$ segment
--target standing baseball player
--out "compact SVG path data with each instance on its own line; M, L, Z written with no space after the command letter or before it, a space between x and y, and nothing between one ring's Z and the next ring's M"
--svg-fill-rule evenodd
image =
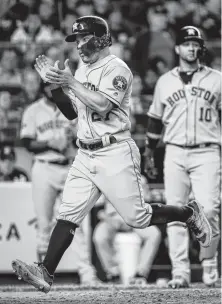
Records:
M130 107L129 100L132 88L132 73L126 64L115 56L110 54L111 37L107 23L102 18L94 16L86 16L77 19L72 28L73 33L65 39L69 42L76 42L79 55L85 64L80 67L73 76L66 59L64 70L60 70L57 61L54 66L49 64L44 55L38 57L35 66L41 77L46 82L52 83L52 96L57 105L67 118L74 119L78 114L78 138L77 143L79 147L78 153L69 171L63 191L63 201L59 210L58 220L50 239L48 249L43 263L30 265L18 260L12 261L12 266L17 275L40 290L46 293L50 290L53 281L54 273L64 253L72 241L75 231L102 193L110 202L128 225L137 228L143 228L160 223L165 223L177 220L188 224L198 239L202 246L209 246L211 239L211 230L208 222L199 204L194 201L187 205L179 207L175 206L153 205L145 204L141 184L139 149L131 138L130 129L129 111Z
M199 63L199 59L205 48L203 39L199 30L192 26L186 26L181 29L176 42L175 52L179 57L179 66L161 76L157 82L152 104L148 112L148 130L147 135L148 145L145 153L147 157L146 168L153 168L153 153L160 136L164 124L165 130L163 139L166 145L164 166L165 184L165 192L167 204L177 206L183 206L188 199L191 189L194 197L204 208L205 214L209 221L212 228L212 241L209 247L200 249L200 258L203 268L203 282L207 285L215 284L218 278L217 255L217 250L219 239L220 178L220 114L221 92L221 73ZM190 266L188 254L189 244L188 232L183 223L177 221L168 224L169 252L172 265L172 280L168 283L171 288L188 287L190 280Z
M21 139L28 151L34 153L34 163L32 169L32 196L38 225L37 228L37 253L38 261L42 262L46 254L49 240L53 226L55 225L55 216L61 203L61 192L64 186L69 168L70 161L68 151L73 140L74 128L74 123L70 122L61 112L53 102L51 93L49 89L49 84L44 84L42 88L44 96L28 107L24 112L22 120ZM91 265L88 253L88 248L85 237L83 233L82 226L77 231L77 240L78 246L77 251L78 257L77 265L81 283L93 284L96 281L95 268Z

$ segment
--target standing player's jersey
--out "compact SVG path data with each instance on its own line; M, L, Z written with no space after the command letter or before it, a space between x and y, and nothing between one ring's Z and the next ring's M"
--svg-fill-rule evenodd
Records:
M165 126L164 142L173 144L189 146L206 143L215 143L220 144L220 129L219 112L221 101L221 73L208 67L203 66L193 75L191 83L185 85L179 75L178 68L175 68L160 77L156 85L153 101L148 112L148 116L162 120Z
M21 138L25 138L25 137L34 139L38 141L48 141L54 138L58 138L67 137L67 134L70 130L71 126L71 122L63 115L59 109L54 109L50 106L45 103L44 97L29 106L25 109L22 119L22 123L20 135ZM55 151L49 150L36 155L36 159L40 159L48 161L55 161L62 160L65 158L64 154Z
M75 78L90 90L97 91L103 95L113 103L115 107L103 117L83 103L70 91L69 95L78 113L78 120L79 130L77 135L80 140L91 140L100 138L107 133L114 134L130 130L131 125L129 120L130 108L130 101L129 101L132 89L132 73L126 64L120 59L113 55L109 55L103 59L93 64L87 65L83 65L76 71Z

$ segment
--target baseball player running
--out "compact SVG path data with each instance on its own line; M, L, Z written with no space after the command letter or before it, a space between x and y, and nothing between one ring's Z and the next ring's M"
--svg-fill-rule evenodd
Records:
M47 61L44 55L37 58L35 67L44 81L52 84L52 94L54 101L66 117L72 120L78 115L78 138L77 143L79 147L78 153L69 171L63 191L63 199L59 210L58 221L51 235L46 255L42 263L30 265L20 260L14 260L11 265L18 276L38 289L46 293L50 290L53 281L54 273L60 260L72 241L75 231L102 193L110 202L128 225L137 228L144 228L150 225L175 221L186 222L202 246L209 246L211 239L211 228L199 204L194 201L184 206L145 205L141 184L139 149L131 138L130 129L129 111L130 107L129 100L132 88L132 73L126 64L115 56L110 54L111 37L107 23L102 18L94 16L86 16L77 19L72 28L72 34L65 39L69 42L76 42L78 53L85 64L80 67L73 76L66 59L63 71L58 66L58 62L53 66Z
M69 168L70 161L68 155L68 150L73 141L74 129L74 123L72 123L66 118L52 101L52 96L49 89L49 84L44 84L42 88L44 96L26 108L22 117L21 140L28 151L34 153L34 163L32 169L32 195L37 221L37 253L38 261L42 262L46 254L51 231L55 224L55 216L58 211L59 206L61 202L61 192L64 186ZM77 264L81 283L93 284L96 280L95 270L90 262L85 237L83 233L82 226L77 231L77 241L78 245L77 252L79 257Z
M161 135L162 125L165 127L164 140L166 147L164 166L166 200L169 205L182 206L188 199L191 189L195 198L204 208L205 214L209 221L212 228L212 241L209 247L200 249L200 258L203 268L203 282L207 285L213 285L218 280L217 259L217 250L219 239L220 178L220 124L219 119L221 96L221 73L199 63L199 58L204 50L204 41L199 30L192 26L186 26L181 29L176 42L175 52L179 57L179 66L161 76L156 85L153 101L148 113L149 118L147 135L148 141L146 152L147 159L146 168L153 167L153 152ZM190 280L190 267L188 255L189 242L187 229L184 229L184 223L176 222L168 223L169 252L172 264L172 280L168 283L171 288L188 287Z

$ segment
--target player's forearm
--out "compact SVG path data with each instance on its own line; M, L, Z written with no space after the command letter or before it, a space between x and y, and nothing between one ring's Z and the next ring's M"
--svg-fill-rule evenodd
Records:
M111 101L110 101L100 93L98 92L87 89L86 87L75 79L70 87L73 91L77 98L88 107L95 111L100 115L104 115L108 112L113 108L113 105Z
M161 137L163 126L162 121L159 119L158 119L148 116L148 120L146 136L146 146L154 150L156 147Z
M48 141L39 141L29 138L22 138L21 140L22 144L28 151L33 153L36 154L42 153L50 150L54 150L55 152L55 149L50 148L48 144ZM58 152L57 150L56 152Z
M53 99L53 100L57 106L66 118L70 120L77 118L77 114L74 109L72 103L72 102L69 97L65 94L62 88L62 87L57 86L57 88L55 85L51 87L51 91Z

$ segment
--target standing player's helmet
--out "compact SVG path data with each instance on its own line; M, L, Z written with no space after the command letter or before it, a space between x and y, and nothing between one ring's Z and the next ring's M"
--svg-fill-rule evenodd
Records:
M200 46L200 50L199 55L203 55L203 54L205 50L204 40L199 29L193 26L183 26L185 27L181 28L177 36L176 41L176 45L179 45L187 41L191 41L190 40L199 42Z
M106 47L107 46L111 46L112 44L111 36L107 22L103 19L99 17L95 16L85 16L78 18L74 23L72 27L72 34L68 36L64 39L68 42L75 42L76 40L76 35L79 34L92 34L94 35L94 39L93 41L95 49L102 49Z

